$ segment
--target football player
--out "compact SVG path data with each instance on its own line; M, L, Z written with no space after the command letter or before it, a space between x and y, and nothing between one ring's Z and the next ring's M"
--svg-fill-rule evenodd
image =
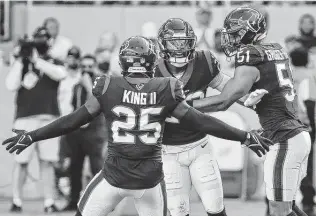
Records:
M172 216L188 216L190 211L189 196L193 185L201 199L208 216L226 216L223 198L223 191L222 182L218 165L213 153L212 146L206 133L197 128L193 130L185 123L173 117L168 117L166 121L165 129L163 139L163 161L168 200L168 208ZM155 70L155 77L174 77L183 82L187 103L191 104L193 100L204 98L208 87L211 87L221 91L229 79L229 77L220 72L220 66L218 62L211 52L207 50L200 51L195 50L197 37L189 23L179 18L170 18L161 27L158 33L158 41L161 57L158 61Z
M50 124L30 132L14 130L18 135L2 142L7 146L7 150L11 153L15 152L19 154L33 143L41 140L59 136L68 133L89 122L95 117L102 113L107 119L106 123L109 133L108 151L103 170L98 173L89 184L79 202L77 214L85 216L108 215L124 197L134 197L136 208L140 216L165 216L167 211L166 206L165 186L161 158L161 142L165 119L170 113L187 124L204 132L226 139L240 141L261 156L267 152L271 141L261 137L255 130L248 133L232 127L212 117L203 114L187 105L184 99L182 86L181 82L173 78L154 78L153 68L156 60L155 47L151 41L137 35L126 40L121 47L119 56L123 77L110 77L106 75L96 78L93 88L93 97L88 100L86 104L71 114L62 117Z
M235 73L233 78L229 80L219 95L199 100L193 101L193 106L202 111L208 112L226 110L230 105L250 91L259 92L258 96L260 100L254 100L254 103L248 103L249 106L255 105L256 101L260 101L256 104L256 109L261 125L264 129L263 136L269 138L275 143L266 157L264 167L264 177L266 185L266 192L270 209L269 214L275 216L284 216L307 215L298 209L294 202L296 193L302 179L306 174L306 169L308 156L311 146L310 137L306 127L297 119L297 105L296 98L288 55L279 44L271 43L263 43L262 41L267 35L266 23L263 15L255 9L248 7L242 7L234 10L228 14L224 22L224 27L222 30L222 47L229 58L235 56Z

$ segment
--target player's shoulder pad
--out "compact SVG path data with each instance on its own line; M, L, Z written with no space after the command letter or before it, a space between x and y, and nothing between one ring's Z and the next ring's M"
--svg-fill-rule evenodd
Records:
M214 76L215 76L221 71L220 64L213 53L212 52L208 50L204 50L203 53L207 61L209 68L209 69Z
M183 83L179 80L173 77L168 78L170 79L170 83L171 91L172 95L175 100L180 102L185 99L185 97L183 89Z
M237 66L246 65L253 66L258 64L262 62L264 59L264 48L260 45L243 45L237 50L237 54L235 56L235 64L237 68Z
M92 92L95 97L99 97L103 95L106 91L110 82L110 78L111 79L109 75L102 75L97 77L96 77L93 84L92 91Z

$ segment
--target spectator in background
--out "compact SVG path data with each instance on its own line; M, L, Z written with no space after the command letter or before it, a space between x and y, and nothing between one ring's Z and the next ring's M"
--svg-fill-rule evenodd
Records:
M300 35L298 38L298 41L308 50L313 47L316 47L316 38L314 34L315 26L315 21L314 17L310 14L304 14L300 19L299 23L299 27Z
M156 46L158 50L159 47L157 41L158 30L156 24L153 22L152 22L148 21L150 22L145 22L142 26L141 33L142 31L142 36L147 38L150 39Z
M298 38L298 40L309 52L309 66L315 68L316 70L316 38L314 34L315 26L315 20L313 16L309 14L304 14L300 19L299 23L299 27L300 35Z
M104 73L116 76L121 76L121 71L118 61L119 63L118 54L118 39L115 33L107 31L100 36L100 37L95 53L96 60L98 65L98 69Z
M72 112L73 110L72 104L73 88L80 80L81 78L81 74L79 69L80 59L81 52L79 48L75 46L73 46L68 52L67 57L65 63L67 71L67 77L63 80L62 80L59 88L59 92L58 97L61 114L63 116L68 114Z
M65 61L68 51L72 46L73 45L72 41L68 38L60 35L59 33L60 27L58 20L52 17L49 17L44 20L43 26L48 30L50 37L50 43L51 47L50 51L50 55L56 59L58 59L61 61Z
M301 189L300 187L303 197L302 204L305 212L310 215L315 215L313 208L315 204L314 202L315 190L313 186L313 178L314 174L313 167L314 156L313 152L315 140L315 101L312 97L308 97L304 102L306 109L307 116L310 124L311 129L310 136L311 134L312 148L309 156L307 172L307 176L302 180ZM299 21L299 28L300 34L297 40L308 53L308 67L312 69L308 75L312 77L315 72L316 68L316 38L314 34L315 26L315 21L314 17L310 14L304 14ZM292 53L293 59L292 57L293 64L304 57L302 49ZM313 86L313 79L310 78L306 84L311 84L307 86ZM314 92L308 91L311 95Z
M20 51L17 55L12 65L6 80L6 85L9 90L16 91L16 109L15 120L13 128L19 130L32 130L47 124L55 119L60 115L57 100L57 92L60 81L66 77L66 73L65 69L58 60L52 58L49 54L49 34L45 28L41 27L34 32L33 37L36 44L35 49L28 46L24 46L25 42L18 47ZM54 182L54 172L53 163L58 161L58 139L55 138L42 141L18 155L14 155L17 166L16 167L13 174L13 203L11 209L14 212L22 212L22 196L23 186L26 180L27 174L27 166L32 156L32 154L36 149L39 157L40 170L44 188L44 212L54 212L58 211L55 205L54 200L55 185Z
M291 62L293 66L293 76L295 87L298 91L299 116L302 121L310 127L310 134L312 143L316 142L315 141L315 112L316 90L316 72L314 68L308 68L308 52L305 47L300 47L292 50L290 53ZM314 202L315 190L313 186L313 157L314 145L311 145L311 149L308 160L307 171L307 175L302 181L300 189L302 193L303 197L302 201L303 209L309 216L314 216L316 215L313 208Z
M105 128L105 119L103 115L99 115L92 122L65 136L64 144L68 146L70 157L70 166L69 170L70 174L70 181L71 189L69 202L63 210L68 211L76 210L82 188L82 174L85 155L89 157L90 166L91 172L93 176L101 170L103 162L103 152L106 142L107 136L107 132ZM92 93L92 81L95 77L97 68L96 60L90 55L86 55L81 59L80 66L80 72L81 78L77 84L73 86L73 91L71 103L72 111L75 110L84 104L88 98Z
M285 40L285 48L287 52L287 53L291 53L294 50L298 48L303 47L301 43L299 41L297 37L293 35L286 37Z
M73 46L68 52L65 62L67 74L67 77L61 81L58 92L58 100L60 111L62 116L69 114L73 111L72 103L73 89L75 85L79 82L81 78L81 74L79 69L80 57L80 52L81 54L79 47ZM69 177L70 157L70 150L68 146L64 142L65 138L61 137L60 143L59 156L59 161L56 167L55 166L56 184L57 190L60 195L66 196L65 191L61 189L61 185L64 177Z
M198 26L195 30L194 28L195 33L197 37L197 50L210 50L214 49L212 40L213 39L214 31L210 26L212 17L212 13L210 9L208 8L199 8L196 13L196 18Z

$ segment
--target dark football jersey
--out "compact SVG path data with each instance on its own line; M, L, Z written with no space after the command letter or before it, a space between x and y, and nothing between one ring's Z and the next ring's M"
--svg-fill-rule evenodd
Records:
M133 189L141 189L153 187L163 179L161 156L161 146L162 136L164 129L165 119L184 98L182 84L174 78L155 78L151 79L146 83L136 84L132 84L122 77L115 77L103 76L96 79L93 89L93 93L100 103L101 109L106 119L106 124L108 131L108 154L105 161L103 173L108 182L112 185L120 188Z
M197 51L193 60L188 63L186 70L183 75L180 79L184 86L184 91L187 100L191 100L204 98L208 87L212 81L216 81L213 79L219 74L220 70L218 62L211 52L207 51ZM165 131L163 137L163 145L182 145L191 143L199 140L205 137L207 135L198 130L194 131L186 126L188 125L183 124L177 119L171 117L166 119ZM172 73L168 71L168 70L163 59L160 59L157 64L155 71L155 77L173 77Z
M262 44L260 45L252 45L242 46L238 51L236 55L235 66L237 67L243 65L255 66L260 72L260 78L252 87L251 91L258 89L266 89L269 93L264 96L261 101L257 104L256 109L261 124L264 130L264 136L276 142L282 142L294 136L307 128L298 120L297 113L297 99L293 85L292 72L289 63L289 57L279 44Z

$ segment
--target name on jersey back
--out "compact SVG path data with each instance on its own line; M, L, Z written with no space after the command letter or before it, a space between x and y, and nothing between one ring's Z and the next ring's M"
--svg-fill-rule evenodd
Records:
M280 50L265 50L265 52L269 61L278 60L283 60L288 59L288 54Z
M156 98L157 93L155 92L145 93L147 92L136 92L128 90L124 90L122 101L124 103L126 103L138 105L154 105L156 104L157 96Z

